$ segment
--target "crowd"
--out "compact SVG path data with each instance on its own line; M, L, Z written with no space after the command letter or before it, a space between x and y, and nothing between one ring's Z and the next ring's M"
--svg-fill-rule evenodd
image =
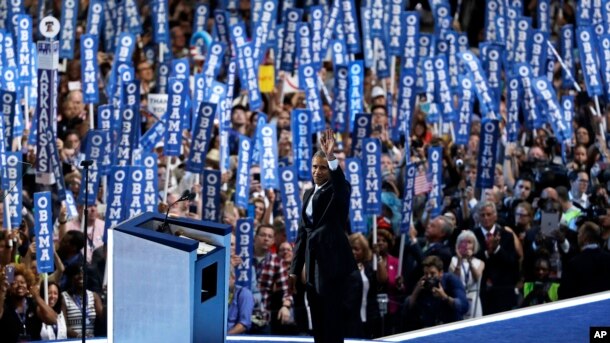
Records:
M391 134L397 119L388 109L396 108L398 83L379 79L372 68L365 69L362 101L363 111L370 113L370 136L381 140L381 212L368 219L365 230L348 230L347 234L360 272L352 277L363 293L353 301L362 323L356 334L363 338L372 338L603 291L610 290L610 180L607 119L610 115L602 99L602 114L596 116L581 73L576 76L582 92L561 88L561 65L556 62L553 73L558 96L575 95L570 142L563 144L547 123L537 128L526 127L523 113L518 117L523 125L515 142L507 142L507 96L504 88L499 105L500 137L498 144L493 188L476 188L480 149L481 125L486 116L477 100L472 112L468 144L457 145L449 133L428 120L426 96L417 96L408 135L397 138ZM34 235L34 193L50 189L57 200L57 187L36 184L34 168L23 168L22 224L0 232L0 342L106 335L105 243L106 191L102 182L94 207L90 205L86 224L81 203L72 211L69 204L56 200L53 207L55 272L43 277L36 269L36 241ZM288 272L293 256L293 243L287 234L280 189L263 189L258 160L249 169L249 209L235 206L240 136L256 137L259 113L268 113L267 122L277 124L277 157L289 166L295 159L294 110L308 108L304 91L287 91L288 73L280 73L273 90L264 94L261 112L250 110L247 87L236 87L230 119L229 143L230 164L221 174L220 221L235 228L239 218L252 217L255 225L252 262L254 279L249 288L236 284L235 272L230 272L228 334L310 334L312 319L301 284L293 295L288 290ZM84 141L91 124L79 84L81 77L79 38L85 29L89 0L81 0L77 18L74 58L68 62L58 81L57 147L67 190L76 199L85 180L79 163L84 159ZM157 155L157 202L163 212L187 190L197 193L196 199L169 207L170 216L202 218L202 204L207 200L199 175L185 170L193 133L184 131L180 156L165 156L163 140L150 149ZM147 132L158 119L148 108L148 95L157 92L159 64L149 55L152 37L151 5L139 0L143 28L131 61L140 84L141 134ZM189 46L196 6L194 1L169 0L168 14L173 58L190 57L193 71L201 69L206 52L192 52ZM474 52L483 35L482 20L474 18L485 8L483 1L462 1L460 7L451 1L455 30L467 32ZM324 126L332 128L335 70L331 61L323 62L318 76L329 98L321 97ZM428 198L431 186L427 151L432 147L442 147L442 204ZM406 173L408 164L417 165L410 230L401 230ZM551 37L557 38L562 25L575 23L575 3L565 0L561 9L553 3ZM105 91L113 61L112 52L98 51L100 105L111 101ZM220 126L216 120L205 162L205 169L221 170ZM352 136L350 130L336 133L338 144L335 154L343 171L346 158L352 157ZM427 2L409 3L409 8L422 12L422 31L433 28L434 21ZM23 153L23 160L36 165L36 146L19 139L24 144L12 149ZM251 1L240 0L235 11L249 25ZM82 289L87 289L86 333L81 332ZM59 17L60 1L47 2L46 12ZM536 17L536 0L524 5L524 14ZM37 1L25 1L25 8L36 19ZM235 268L245 262L233 250L230 264ZM310 181L299 181L300 196L313 185ZM266 54L262 64L274 65L274 54ZM48 303L44 299L43 278L48 277ZM87 262L87 284L83 284L82 260ZM309 138L314 150L320 147L315 135ZM209 32L213 31L214 17L208 16ZM373 244L373 225L378 232ZM226 71L217 80L225 82Z

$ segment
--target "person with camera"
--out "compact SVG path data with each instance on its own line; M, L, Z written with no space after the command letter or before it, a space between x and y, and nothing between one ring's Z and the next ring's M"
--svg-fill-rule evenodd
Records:
M461 281L453 274L443 272L444 268L442 260L437 256L428 256L423 262L424 275L419 280L412 294L406 299L405 308L406 313L405 318L406 326L408 330L413 330L461 320L468 310L469 306L464 287Z
M481 277L485 266L484 262L474 256L479 250L480 246L473 232L469 230L463 230L457 238L456 247L456 255L452 257L449 270L461 280L465 288L466 294L470 307L468 312L463 318L473 318L482 316L482 308L479 294Z

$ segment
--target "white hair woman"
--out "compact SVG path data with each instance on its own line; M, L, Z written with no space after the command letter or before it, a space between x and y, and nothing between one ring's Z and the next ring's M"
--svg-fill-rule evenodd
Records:
M464 319L478 317L482 316L482 309L479 295L480 283L482 274L486 264L475 256L480 247L476 237L472 231L464 230L458 236L455 249L456 255L452 257L450 264L449 271L458 276L464 285L468 299L470 304L470 308L468 313L464 315Z

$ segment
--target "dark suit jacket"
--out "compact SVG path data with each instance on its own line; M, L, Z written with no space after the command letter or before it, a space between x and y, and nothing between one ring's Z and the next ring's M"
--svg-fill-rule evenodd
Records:
M558 292L560 299L564 299L604 291L610 290L610 253L604 251L599 247L594 249L585 249L573 258L564 266L561 283Z
M313 197L313 222L309 220L305 212L314 189L308 190L304 195L302 212L296 244L294 250L295 252L291 268L291 274L299 275L304 266L308 272L308 283L315 288L319 295L338 294L351 273L357 270L357 268L345 230L349 212L349 205L351 188L339 166L336 170L330 172L330 179ZM310 265L305 265L308 258Z
M518 280L519 274L519 263L514 244L513 235L507 231L500 225L496 225L496 230L500 230L500 248L497 253L492 253L488 258L485 253L486 249L486 239L481 228L474 229L474 232L480 246L479 252L475 256L485 262L485 268L482 277L482 288L485 289L487 285L498 288L502 288L507 287L512 290Z

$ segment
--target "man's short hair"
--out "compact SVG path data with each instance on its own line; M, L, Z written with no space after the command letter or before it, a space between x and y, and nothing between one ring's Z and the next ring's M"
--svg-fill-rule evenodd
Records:
M324 151L320 150L318 150L314 153L313 158L318 157L322 158L327 159L327 157Z
M497 211L496 206L493 202L489 201L486 200L481 202L477 205L477 209L476 214L480 213L483 209L487 208L491 208L493 212L497 214Z
M599 243L601 240L601 231L599 226L593 222L587 221L582 224L578 229L578 233L582 238L584 244L588 244Z
M448 217L444 216L438 216L437 219L441 220L442 223L441 228L442 233L443 231L444 238L448 238L452 233L454 229L453 223L452 223Z
M255 234L256 235L258 235L260 230L260 229L265 228L271 229L274 233L275 235L275 230L273 226L269 224L260 224L256 227Z
M560 186L556 188L557 193L559 201L569 201L569 193L567 188L563 186Z
M444 267L442 260L437 256L433 255L425 258L422 263L423 268L430 267L435 267L438 271L442 272Z

